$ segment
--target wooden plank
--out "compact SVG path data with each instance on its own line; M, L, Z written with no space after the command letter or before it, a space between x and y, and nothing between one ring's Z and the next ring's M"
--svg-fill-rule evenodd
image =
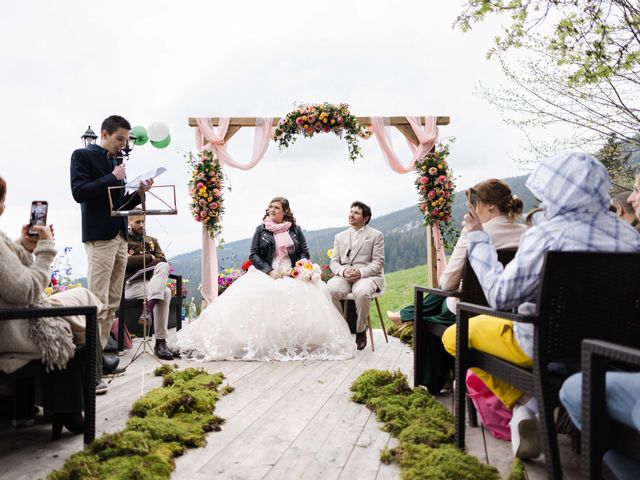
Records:
M231 117L230 120L229 126L250 127L255 127L256 123L256 117ZM391 126L405 125L410 126L405 116L393 116L388 118ZM356 119L362 125L367 126L371 125L371 117L367 116L357 116ZM450 116L437 116L437 125L450 125ZM195 117L189 117L188 124L191 127L196 127L197 125ZM211 117L212 126L219 126L220 117ZM281 117L273 117L274 125L281 121ZM424 116L419 116L421 123L424 124Z

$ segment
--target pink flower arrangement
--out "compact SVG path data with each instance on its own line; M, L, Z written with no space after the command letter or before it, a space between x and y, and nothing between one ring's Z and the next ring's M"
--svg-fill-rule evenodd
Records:
M417 177L414 183L419 193L419 208L424 216L425 225L431 225L437 222L446 223L451 221L452 216L454 184L451 171L446 160L449 154L449 145L437 144L433 151L416 161L415 166Z
M191 210L195 220L203 224L212 238L217 238L221 244L225 243L221 237L221 222L224 211L223 198L223 184L224 178L220 164L217 158L212 152L202 151L193 156L190 152L187 156L187 161L192 170L190 183Z

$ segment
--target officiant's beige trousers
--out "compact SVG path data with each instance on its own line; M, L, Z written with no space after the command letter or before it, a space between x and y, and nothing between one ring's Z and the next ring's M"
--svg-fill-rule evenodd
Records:
M116 311L120 304L127 261L127 242L120 231L117 236L111 240L84 242L88 263L87 279L88 283L88 288L102 303L104 307L98 316L98 324L100 335L100 342L103 350L107 343Z
M160 262L154 268L152 279L146 282L141 280L132 282L125 285L125 298L135 298L140 299L144 298L145 288L145 282L149 300L154 299L158 300L153 311L153 316L155 335L156 339L166 339L168 334L168 322L170 309L171 295L171 289L166 286L170 269L169 264L165 262Z
M343 307L341 301L350 291L353 295L356 308L357 316L356 332L361 333L365 331L367 326L367 320L370 312L371 300L371 295L377 291L378 287L373 278L361 278L352 284L344 278L339 276L333 276L327 284L332 300L335 306L342 315Z

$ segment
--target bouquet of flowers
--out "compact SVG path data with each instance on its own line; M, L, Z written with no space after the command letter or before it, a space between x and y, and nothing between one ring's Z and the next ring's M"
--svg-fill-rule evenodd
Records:
M222 223L222 218L224 211L223 198L224 178L219 160L212 152L204 150L194 155L190 152L187 156L187 161L192 170L189 183L191 198L191 209L194 219L204 225L211 237L219 240L220 246L224 243L221 237Z
M417 172L417 177L414 183L419 193L419 208L423 213L426 226L439 222L448 223L452 219L453 197L455 187L451 171L446 159L449 154L449 145L438 144L434 150L415 162L415 168Z
M306 281L316 281L320 279L322 274L321 269L319 265L314 263L307 259L301 259L296 262L295 266L291 269L289 274L292 278L301 280Z
M218 295L220 295L239 278L246 272L244 270L231 268L227 268L218 274Z
M50 269L50 284L44 291L47 296L48 296L74 288L82 287L82 283L73 283L71 278L72 270L69 257L72 247L65 247L63 253L55 258Z
M354 162L361 154L361 150L358 144L358 137L367 138L371 135L372 131L360 125L355 116L351 114L346 103L336 105L325 102L320 104L300 104L280 121L274 133L274 138L279 144L280 149L285 148L294 143L296 139L296 135L301 134L305 137L312 137L318 133L327 133L331 132L347 141L349 152L349 158Z

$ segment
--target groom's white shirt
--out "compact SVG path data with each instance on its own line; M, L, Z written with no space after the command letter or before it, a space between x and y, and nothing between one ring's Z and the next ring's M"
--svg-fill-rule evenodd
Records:
M384 238L381 232L366 225L358 230L350 228L337 234L334 241L333 255L330 263L330 267L334 275L342 276L346 268L353 266L360 270L362 278L371 278L376 284L380 290L384 290Z

